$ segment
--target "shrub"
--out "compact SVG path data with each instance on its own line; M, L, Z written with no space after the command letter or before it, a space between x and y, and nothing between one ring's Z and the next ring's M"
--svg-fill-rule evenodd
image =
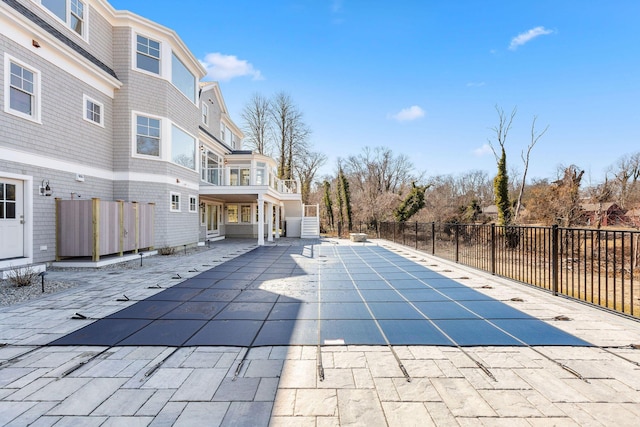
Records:
M164 247L158 250L161 255L173 255L175 252L175 248L173 247Z
M7 280L12 284L17 287L28 286L32 284L34 280L38 277L38 272L30 266L25 267L17 267L13 268L8 272L7 276Z

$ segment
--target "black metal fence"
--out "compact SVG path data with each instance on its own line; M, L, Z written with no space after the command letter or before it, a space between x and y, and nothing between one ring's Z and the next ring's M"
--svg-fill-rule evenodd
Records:
M549 290L556 295L561 294L635 317L640 317L640 270L638 263L640 256L640 232L628 230L604 230L554 227L478 225L430 223L408 223L382 222L375 229L361 224L357 231L401 244L466 265Z

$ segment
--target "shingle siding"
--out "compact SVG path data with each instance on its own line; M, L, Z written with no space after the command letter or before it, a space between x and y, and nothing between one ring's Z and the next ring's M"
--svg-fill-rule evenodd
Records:
M156 34L163 45L162 58L165 67L170 67L172 59L169 46L178 50L183 59L191 55L163 28L126 12L113 15L96 2L87 0L87 35L82 38L32 0L0 0L3 7L10 7L23 17L16 24L25 22L24 33L46 34L52 42L38 48L22 38L20 44L0 34L0 131L0 150L6 150L7 158L0 158L0 178L25 179L31 183L33 218L26 219L33 224L33 263L54 261L56 243L55 198L72 198L135 201L142 203L155 203L155 247L191 245L206 237L205 228L201 226L199 205L194 213L189 211L189 196L198 196L200 183L198 139L200 134L208 141L217 140L216 150L223 154L230 150L221 143L220 123L224 113L219 101L219 93L211 89L202 95L209 105L209 123L203 128L200 99L195 103L174 87L167 75L157 76L134 69L133 37L139 32ZM194 138L195 170L172 163L168 151L162 158L152 159L134 155L135 127L132 121L135 112L156 117L163 121L162 150L168 150L172 123ZM4 111L5 90L4 59L7 54L38 71L40 78L40 122L30 121ZM85 96L102 105L103 127L85 120ZM180 212L174 212L170 209L172 192L180 195ZM50 197L38 195L43 180L48 181L53 193ZM77 70L66 69L72 56ZM192 70L198 79L204 71ZM196 60L191 58L190 66L195 67ZM219 227L223 234L225 228L222 222Z

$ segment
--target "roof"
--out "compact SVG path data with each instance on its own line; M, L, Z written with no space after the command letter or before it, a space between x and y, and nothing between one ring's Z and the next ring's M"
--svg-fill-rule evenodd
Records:
M118 79L115 71L72 40L61 32L45 21L26 7L15 0L1 0L35 24L82 56L101 69L113 77Z
M592 212L601 210L602 211L607 211L614 207L617 209L620 209L618 205L616 203L612 202L607 202L605 203L584 203L580 205L581 209L588 212Z

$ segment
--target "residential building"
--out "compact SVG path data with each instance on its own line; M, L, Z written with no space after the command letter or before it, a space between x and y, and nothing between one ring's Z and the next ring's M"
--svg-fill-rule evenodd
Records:
M275 160L242 149L243 134L229 116L219 86L214 82L201 82L207 72L174 31L128 11L115 10L106 0L0 0L0 82L0 269L49 262L59 257L55 247L74 233L68 233L69 223L61 228L60 211L56 212L58 201L80 202L88 200L137 202L152 205L153 248L196 244L229 236L256 237L258 244L280 237L280 230L299 238L304 210L296 183L278 181L273 173ZM118 222L103 213L100 221ZM74 238L91 238L78 233Z

